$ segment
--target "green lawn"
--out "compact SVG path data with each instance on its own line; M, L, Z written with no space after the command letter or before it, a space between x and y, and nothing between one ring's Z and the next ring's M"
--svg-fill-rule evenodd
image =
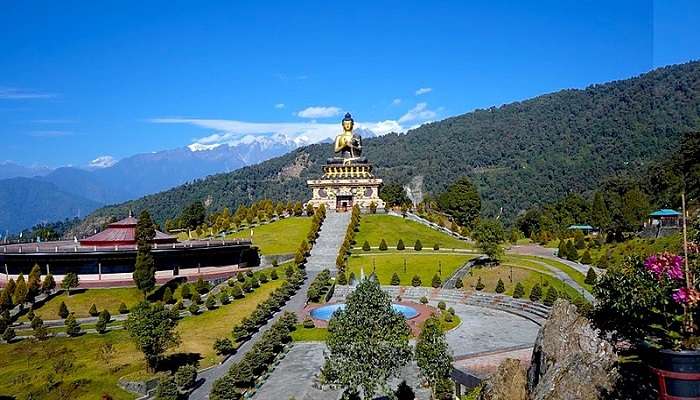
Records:
M414 221L395 216L387 215L363 215L361 219L359 231L355 237L356 247L361 247L365 241L368 241L372 247L378 246L383 238L390 249L395 249L399 239L403 240L406 248L412 248L416 240L420 240L424 249L432 249L434 244L438 243L442 249L453 248L465 249L474 247L468 243Z
M305 341L326 341L328 334L328 330L325 328L305 328L302 324L298 324L295 331L293 331L291 336L294 341L304 342Z
M528 298L532 287L538 282L543 290L543 298L546 293L547 289L550 285L555 287L558 292L566 291L573 298L582 296L578 291L555 278L533 270L521 268L514 264L512 270L512 283L510 279L511 275L511 265L505 264L495 267L487 267L475 268L471 270L464 280L464 288L468 290L474 290L479 277L485 286L484 292L494 293L499 278L504 282L506 290L504 294L511 296L515 286L519 281L525 287L525 294L524 298Z
M406 286L411 285L411 280L414 275L420 275L422 282L422 286L430 286L433 276L441 268L441 278L443 282L457 269L466 263L474 255L442 255L428 251L417 253L378 253L364 256L355 254L350 257L348 263L349 269L348 273L353 272L359 279L361 266L364 268L365 275L371 274L375 265L380 284L387 285L391 283L391 277L395 271L399 275L402 285ZM406 260L406 269L404 272L404 260Z
M120 330L101 335L88 334L75 338L54 338L38 343L26 340L10 344L0 344L0 395L19 396L18 399L24 399L29 392L36 392L36 399L56 399L63 398L91 400L97 398L103 393L108 393L115 399L134 399L134 396L118 388L116 384L119 378L126 375L133 376L145 376L145 366L142 354L136 350L126 331ZM235 300L230 304L197 316L184 317L179 323L178 329L183 343L172 353L197 353L201 356L200 367L209 366L219 361L212 348L214 340L219 337L229 337L232 327L250 313L258 303L267 298L271 292L282 284L283 280L276 280L265 284L243 299ZM97 358L98 351L106 343L112 343L115 349L114 354L108 365ZM63 369L57 362L66 357L66 352L74 356L73 367ZM55 381L65 382L47 393L45 383L51 375ZM79 382L78 388L74 391L59 396L59 391L66 390L71 382Z
M35 314L44 320L51 320L60 319L58 312L60 303L64 302L70 311L75 313L76 318L90 317L89 310L94 303L99 311L106 308L113 316L118 314L119 305L123 302L130 308L143 299L142 293L136 288L110 288L108 289L88 289L80 293L76 293L69 296L62 294L57 295L42 306L35 310ZM26 321L26 315L21 318L22 321Z
M289 254L295 252L298 248L302 240L306 239L308 233L311 227L312 218L308 217L290 217L254 228L253 231L253 244L258 246L263 255ZM251 231L247 229L228 236L226 238L250 238Z
M512 263L521 263L524 265L537 265L537 263L528 263L528 261L536 261L544 263L560 270L566 274L588 291L592 291L592 286L585 283L585 275L574 268L564 263L552 259L535 256L506 256L503 262Z

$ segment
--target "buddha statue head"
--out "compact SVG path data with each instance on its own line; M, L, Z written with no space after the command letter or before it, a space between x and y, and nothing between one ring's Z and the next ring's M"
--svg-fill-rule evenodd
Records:
M344 132L348 133L352 132L354 125L354 121L350 113L346 113L342 121L342 125Z

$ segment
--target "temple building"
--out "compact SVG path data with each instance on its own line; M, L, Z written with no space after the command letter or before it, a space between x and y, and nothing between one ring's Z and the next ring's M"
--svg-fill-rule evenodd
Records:
M60 281L62 276L69 272L78 273L82 282L91 287L110 286L133 286L131 275L135 265L137 249L135 235L137 219L130 216L107 226L104 230L81 240L67 240L36 243L23 243L0 245L0 287L10 278L15 277L20 273L27 275L35 265L39 265L43 275L51 273ZM202 277L209 280L224 279L233 275L240 269L259 265L259 256L257 248L253 246L251 241L243 239L227 240L198 240L178 241L176 237L157 231L152 243L152 254L157 268L156 277L158 281L166 281L178 276Z
M324 173L320 179L307 180L307 184L312 192L312 197L308 203L315 207L324 204L327 210L332 210L340 212L347 211L356 205L365 211L373 206L380 210L384 210L385 204L379 197L379 190L382 184L382 180L374 176L372 172L373 167L362 154L362 142L360 136L353 133L354 121L348 112L342 121L343 132L338 135L335 140L335 152L337 156L327 159L327 163L322 168Z

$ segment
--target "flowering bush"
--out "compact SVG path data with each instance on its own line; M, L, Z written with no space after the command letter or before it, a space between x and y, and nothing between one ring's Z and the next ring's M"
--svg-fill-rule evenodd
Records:
M598 326L619 338L633 342L646 341L659 347L677 350L682 349L696 349L699 342L697 334L698 306L700 299L700 292L693 277L697 264L694 255L689 264L690 273L686 274L683 257L668 253L651 255L645 260L633 257L628 259L621 266L612 269L600 279L594 290L598 301L594 311L594 319Z

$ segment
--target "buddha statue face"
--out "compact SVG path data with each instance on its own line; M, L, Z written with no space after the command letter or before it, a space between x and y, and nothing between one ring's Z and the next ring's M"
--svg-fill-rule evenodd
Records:
M343 130L346 132L350 132L353 130L353 126L354 124L352 120L343 120L342 122Z

